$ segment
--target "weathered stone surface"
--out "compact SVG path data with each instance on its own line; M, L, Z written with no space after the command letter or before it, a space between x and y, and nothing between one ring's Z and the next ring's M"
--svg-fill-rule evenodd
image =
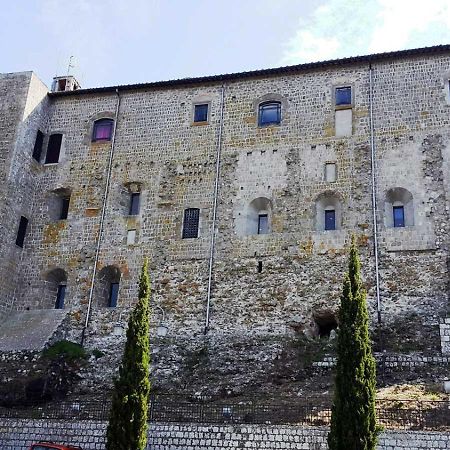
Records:
M87 313L101 219L105 218L85 345L106 350L112 366L119 357L125 334L120 332L137 297L137 280L144 255L149 257L153 290L152 338L156 340L156 328L163 318L168 330L166 341L158 341L160 357L154 357L154 373L162 385L177 372L187 353L195 354L204 344L218 136L222 127L216 233L207 337L215 351L229 356L210 368L218 373L242 374L242 386L265 382L266 359L280 353L284 341L320 335L323 320L336 315L350 234L357 234L372 323L377 321L373 241L369 106L369 70L364 63L348 63L320 69L301 70L264 77L237 78L224 84L223 124L221 128L221 82L197 83L168 87L138 87L121 91L113 154L110 141L92 142L93 121L100 118L115 118L118 96L113 92L82 92L47 96L45 87L30 73L2 75L0 79L2 184L1 193L0 273L5 281L0 288L0 311L53 308L55 301L55 268L65 271L67 287L65 307L69 312L66 337L79 341ZM414 316L414 331L404 340L412 350L439 352L439 319L448 314L450 143L448 89L449 55L443 52L380 59L373 63L377 222L379 227L381 314L382 325L388 328ZM31 157L37 129L45 133L44 154L51 133L64 134L59 164L41 165ZM351 123L335 122L334 90L335 86L352 86ZM282 102L282 120L279 126L258 127L258 103L272 99ZM408 192L407 227L392 228L390 215L400 188ZM254 219L252 205L265 198L270 234L247 235ZM187 208L200 208L199 238L182 240L183 211ZM51 198L58 192L71 191L68 219L55 221ZM109 285L105 274L120 273L119 307L106 308ZM193 104L200 101L210 104L209 122L197 127L192 124ZM20 215L31 219L23 250L14 245ZM336 209L337 230L324 231L322 214L330 201ZM141 193L140 213L129 217L130 194L138 189ZM325 179L325 164L336 164L336 182ZM109 189L103 209L110 157L112 161ZM254 343L270 342L266 355ZM135 243L127 242L128 230L136 230ZM401 343L402 328L397 326L395 335ZM105 379L112 373L103 370Z

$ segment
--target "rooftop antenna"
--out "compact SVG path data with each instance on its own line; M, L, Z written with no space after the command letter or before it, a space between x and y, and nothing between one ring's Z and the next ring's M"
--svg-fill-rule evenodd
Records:
M68 76L70 74L70 70L74 68L75 66L75 64L73 62L74 56L70 56L68 64L67 73Z

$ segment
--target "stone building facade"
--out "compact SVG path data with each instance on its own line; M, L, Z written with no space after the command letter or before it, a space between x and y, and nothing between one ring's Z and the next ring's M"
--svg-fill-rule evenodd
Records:
M107 88L81 89L72 77L59 77L50 92L32 72L0 75L1 203L0 313L6 322L9 312L63 307L67 312L65 328L68 337L102 349L113 354L124 339L121 330L137 297L137 281L144 257L149 257L153 294L152 328L155 374L177 380L177 362L190 355L193 367L204 357L211 363L222 355L223 376L241 364L249 370L264 373L266 361L278 359L285 342L296 337L326 335L337 325L336 316L350 236L355 234L360 249L373 327L396 331L400 343L406 339L419 350L438 352L448 348L449 245L450 167L450 45L250 72Z

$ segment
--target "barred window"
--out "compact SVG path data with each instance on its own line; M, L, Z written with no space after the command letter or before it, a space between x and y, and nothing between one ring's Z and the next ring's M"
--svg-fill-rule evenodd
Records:
M183 239L190 238L198 238L199 220L199 216L200 210L197 208L189 208L184 210L184 215L183 228L182 237Z

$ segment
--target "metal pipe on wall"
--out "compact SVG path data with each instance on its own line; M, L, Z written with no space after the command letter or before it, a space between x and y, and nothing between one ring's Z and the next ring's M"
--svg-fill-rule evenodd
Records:
M85 321L81 337L81 345L84 345L85 336L88 326L91 312L93 295L96 273L97 273L99 256L103 234L104 223L106 214L106 208L110 185L115 144L117 126L120 103L121 98L120 97L119 91L116 87L116 92L117 98L114 124L108 163L107 170L107 175L105 189L102 206L102 210L97 241L93 272L90 286L88 304Z
M204 334L206 335L209 329L210 317L211 292L212 282L212 272L213 268L216 230L217 208L220 168L220 159L222 147L223 122L224 114L224 97L225 85L222 83L221 90L221 97L220 114L218 135L216 157L215 185L214 186L213 214L211 230L211 238L209 262L207 295L206 312Z
M378 233L377 216L376 182L376 172L375 149L375 135L374 130L373 107L373 68L371 62L369 65L369 107L370 129L371 164L372 192L372 207L373 223L374 245L375 266L376 286L377 314L378 323L380 324L382 319L381 312L381 303L380 288L379 265Z

